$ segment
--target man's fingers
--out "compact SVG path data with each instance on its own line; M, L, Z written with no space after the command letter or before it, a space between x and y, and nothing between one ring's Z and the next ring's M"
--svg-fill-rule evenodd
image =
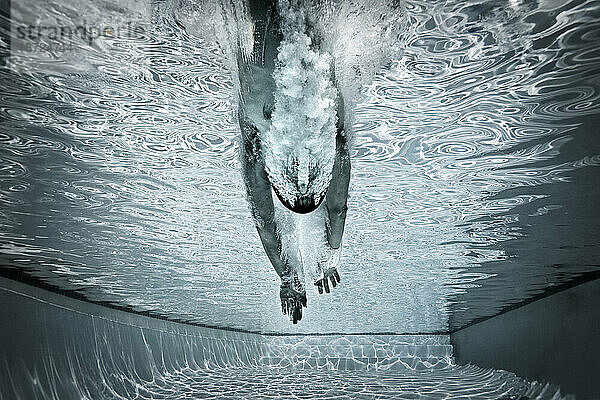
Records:
M318 292L319 294L323 294L323 285L322 280L315 281L315 286L317 286Z
M323 278L316 281L314 283L318 290L319 294L323 294L323 290L326 293L330 293L330 283L333 288L337 287L338 283L341 281L340 276L336 268L332 268L325 272Z
M340 281L340 276L337 270L338 269L334 269L333 274L339 284Z
M293 324L297 324L297 323L301 318L301 308L298 303L294 301L291 305L292 312Z
M337 285L337 283L335 277L332 275L329 277L331 281L331 283L334 289Z

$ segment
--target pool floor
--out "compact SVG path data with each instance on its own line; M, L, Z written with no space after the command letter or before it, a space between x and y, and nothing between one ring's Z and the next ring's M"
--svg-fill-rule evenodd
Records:
M504 399L563 399L557 388L550 385L526 381L506 371L484 369L473 366L454 366L442 370L428 371L346 371L324 370L298 370L267 367L247 368L227 368L212 370L184 370L164 375L151 382L141 382L124 381L121 387L113 387L102 396L93 398L113 398L117 396L129 399L269 399L307 399L311 398L326 399Z

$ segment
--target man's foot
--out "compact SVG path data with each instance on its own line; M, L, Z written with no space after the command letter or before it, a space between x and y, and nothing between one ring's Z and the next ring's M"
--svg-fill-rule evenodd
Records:
M291 281L286 282L282 282L280 289L280 296L283 313L289 316L290 320L295 324L302 319L302 308L307 306L307 299L306 292L298 277L294 277Z
M314 283L318 290L319 294L323 294L324 289L326 293L330 292L329 280L334 289L340 281L340 276L336 268L332 267L333 268L329 268L323 272L323 278L318 279Z

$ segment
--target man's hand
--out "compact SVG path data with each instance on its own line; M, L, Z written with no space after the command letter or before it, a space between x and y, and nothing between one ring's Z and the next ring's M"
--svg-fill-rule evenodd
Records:
M335 267L327 268L323 273L323 278L316 280L314 283L318 290L319 294L323 294L324 289L326 293L330 293L329 281L334 289L340 281L340 275Z
M302 319L302 308L307 306L307 299L306 292L298 277L295 277L291 280L282 282L280 289L280 296L283 313L289 316L290 320L295 324Z

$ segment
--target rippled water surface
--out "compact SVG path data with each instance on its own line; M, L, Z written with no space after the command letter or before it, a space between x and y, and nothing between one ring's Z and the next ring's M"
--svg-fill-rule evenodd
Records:
M600 9L599 2L500 2L403 2L405 25L397 53L390 56L356 108L355 141L347 228L343 244L341 288L322 298L311 292L304 320L293 327L279 311L278 280L260 244L246 203L240 169L232 74L220 46L179 23L176 16L186 12L185 2L162 3L134 2L82 2L51 6L43 2L23 2L12 16L33 15L56 24L79 23L77 15L85 15L90 25L123 27L132 22L142 28L135 37L98 37L89 46L78 42L71 51L15 50L18 41L13 38L13 51L0 71L0 233L1 259L6 268L17 267L62 288L81 292L90 299L110 302L212 325L276 332L432 332L457 327L587 272L598 270L598 214L595 210L600 152L597 130L599 105Z

